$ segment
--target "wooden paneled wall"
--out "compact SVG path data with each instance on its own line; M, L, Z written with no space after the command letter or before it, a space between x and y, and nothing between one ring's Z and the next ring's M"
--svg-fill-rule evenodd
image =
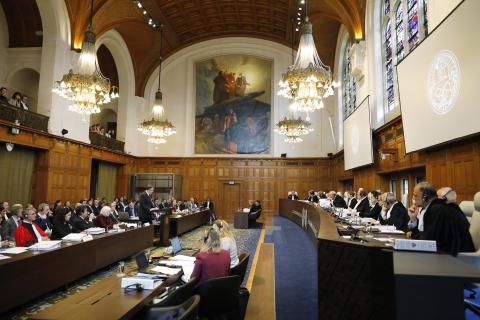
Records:
M248 200L261 200L264 212L278 212L278 198L286 196L289 190L296 190L301 197L305 196L308 190L313 188L317 190L323 187L326 191L331 187L331 172L330 159L285 159L281 158L259 159L217 158L196 158L137 158L134 164L127 165L122 174L125 175L118 181L126 181L129 175L135 172L144 173L174 173L183 176L183 198L194 197L200 200L210 197L217 204L217 208L224 208L229 207L222 194L226 185L232 184L239 185L240 198L239 203L240 207L248 207ZM125 192L126 188L120 191Z
M32 202L37 205L44 201L53 202L58 199L76 201L89 196L92 158L118 164L117 195L127 195L131 175L138 173L175 173L183 176L183 198L192 197L202 200L209 196L216 202L217 209L230 211L237 206L245 207L250 199L260 199L265 212L278 212L278 199L286 196L288 190L296 190L302 199L309 189L329 191L330 189L343 190L345 181L352 181L355 189L359 188L388 190L390 176L411 172L423 172L425 178L436 186L451 186L457 190L459 200L472 199L475 192L480 191L480 143L478 137L463 140L430 150L405 154L402 121L399 117L374 133L374 152L375 164L350 171L344 171L343 151L330 158L269 158L265 159L251 158L198 157L184 158L139 158L98 148L90 145L22 127L20 135L9 134L11 124L0 121L0 140L37 149L37 156L33 181ZM222 203L231 201L223 195L229 182L234 183L239 194L238 204ZM379 150L397 150L397 156L387 155L385 159L381 159ZM414 184L409 183L410 194Z
M58 199L65 200L69 200L74 203L90 195L90 189L91 167L92 159L102 160L123 165L134 160L132 157L119 153L112 152L97 148L90 145L27 128L21 128L20 134L14 135L10 134L10 124L0 121L0 141L7 142L32 148L37 151L37 155L32 182L32 202L36 205L45 201L52 203Z

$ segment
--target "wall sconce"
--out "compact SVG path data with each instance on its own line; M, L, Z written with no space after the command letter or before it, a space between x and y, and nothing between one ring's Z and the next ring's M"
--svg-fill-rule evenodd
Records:
M383 148L385 149L380 149L379 152L381 160L385 160L387 157L388 156L392 156L392 160L395 162L399 161L398 160L398 149L394 148Z

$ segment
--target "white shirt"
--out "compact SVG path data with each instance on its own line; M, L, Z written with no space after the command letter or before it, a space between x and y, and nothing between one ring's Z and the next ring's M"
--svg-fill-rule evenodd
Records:
M224 237L220 239L221 243L221 248L229 252L231 261L230 265L230 269L236 266L239 262L237 248L235 240L228 237Z
M421 210L417 217L418 221L418 230L421 232L425 231L424 230L424 215L428 208L430 204L429 203L426 207Z

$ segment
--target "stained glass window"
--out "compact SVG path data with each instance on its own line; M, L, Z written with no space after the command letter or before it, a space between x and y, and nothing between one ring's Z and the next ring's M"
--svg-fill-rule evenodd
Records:
M384 43L385 51L385 74L386 78L387 98L387 104L389 110L393 108L394 104L394 84L392 52L392 43L391 24L391 20L388 20L385 27L385 45Z
M382 27L384 62L383 60L384 75L383 79L385 104L385 112L387 113L395 107L395 102L398 94L396 86L395 64L399 63L405 56L407 52L413 50L420 42L427 33L428 26L427 21L427 0L382 0L380 8L382 15Z
M390 0L384 0L384 14L387 15L390 13Z
M352 67L351 65L350 50L350 46L347 42L344 53L343 74L343 104L344 120L355 110L356 102L356 81L355 77L351 72Z
M396 26L395 28L396 32L396 51L397 59L398 61L402 60L405 54L404 47L404 32L403 15L403 11L402 4L400 3L397 8L395 16L395 20Z
M418 25L418 17L417 4L417 0L408 0L407 2L408 14L408 35L409 39L408 39L410 47L410 51L415 48L418 44L420 39L419 40Z

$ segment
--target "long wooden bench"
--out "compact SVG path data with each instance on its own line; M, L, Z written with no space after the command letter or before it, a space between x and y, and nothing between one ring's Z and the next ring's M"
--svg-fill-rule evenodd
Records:
M246 315L246 320L255 320L257 319L268 320L276 318L275 309L275 279L274 256L274 245L271 243L262 243L260 249L252 285L250 297L247 308Z

